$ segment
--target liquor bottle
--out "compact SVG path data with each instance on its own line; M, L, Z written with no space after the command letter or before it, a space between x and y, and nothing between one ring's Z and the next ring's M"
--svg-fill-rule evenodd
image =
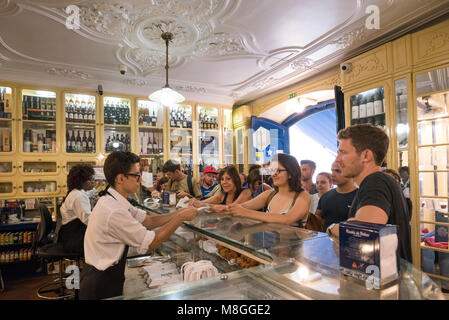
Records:
M152 117L151 118L152 126L157 126L157 118L156 114L155 107L153 107Z
M87 151L88 143L86 135L86 131L83 131L82 146L82 153L86 153Z
M74 120L74 107L72 97L71 97L69 101L69 122L73 122Z
M93 145L93 141L91 133L91 131L89 131L89 136L87 140L87 151L88 153L92 153L94 149Z
M10 152L11 150L11 142L10 131L7 129L2 129L2 140L3 152Z
M68 122L69 122L69 102L67 98L65 101L65 121Z
M106 153L107 153L111 152L110 147L111 140L110 137L108 137L106 143L105 149Z
M176 125L174 116L174 112L175 111L171 110L170 115L170 125L171 127L175 127Z
M76 152L81 152L82 150L82 140L80 134L80 130L78 130L76 140Z
M92 105L91 101L88 101L87 106L87 121L88 123L92 123L94 122L93 119L92 109Z
M359 106L359 116L360 122L358 123L366 123L366 104L366 99L363 95L360 99Z
M28 98L27 96L23 96L22 107L22 116L23 120L28 120Z
M73 121L75 122L79 122L79 102L76 100L75 99L73 114Z
M106 124L110 124L110 118L111 114L110 109L109 100L106 100L106 104L104 108L104 121Z
M355 95L350 98L351 109L352 113L352 120L351 124L355 124L359 123L359 97Z
M147 151L146 149L148 155L149 154L153 154L154 150L153 151L154 142L153 144L154 136L153 131L149 131L148 134L148 138Z
M176 125L178 128L182 128L182 121L181 116L181 112L178 108L178 111L176 117Z
M43 144L42 135L40 134L38 134L37 142L37 146L38 150L37 152L42 153L43 151Z
M374 94L370 94L367 98L367 102L366 109L367 114L368 122L374 124Z
M131 147L130 138L128 134L127 134L125 138L126 149L129 153L131 151Z
M70 137L70 133L68 129L66 131L66 152L70 153L72 151L71 148Z
M374 113L376 116L382 114L383 112L383 106L381 97L379 89L377 89L374 96Z
M156 131L154 131L152 132L153 136L153 152L155 155L158 151L158 132Z

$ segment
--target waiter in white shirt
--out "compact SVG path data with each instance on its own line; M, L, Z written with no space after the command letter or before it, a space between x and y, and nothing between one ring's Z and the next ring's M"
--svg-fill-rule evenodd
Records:
M198 211L194 208L182 209L166 215L148 216L145 211L133 207L127 200L129 195L136 192L140 186L141 176L139 165L140 157L130 152L115 151L108 156L104 164L104 172L106 179L110 186L105 190L106 194L99 199L91 214L84 241L85 261L86 262L81 274L80 293L80 299L103 299L122 295L125 278L124 273L128 246L136 247L139 254L145 254L148 250L157 248L163 241L167 240L184 221L193 219ZM155 231L147 230L161 227Z

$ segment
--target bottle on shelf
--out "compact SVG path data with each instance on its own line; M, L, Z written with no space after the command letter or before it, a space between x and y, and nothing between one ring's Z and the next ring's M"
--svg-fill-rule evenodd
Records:
M356 95L352 96L351 95L350 101L352 117L351 124L358 124L359 122L359 97Z
M367 119L366 118L366 103L367 105L366 97L362 95L360 99L359 106L359 115L360 123L366 123Z
M87 152L89 153L93 153L94 151L93 139L91 133L91 131L89 131L89 135L87 139Z
M82 148L82 142L80 134L80 130L78 130L75 144L76 148L75 146L75 152L81 152Z
M84 129L83 133L82 144L82 153L84 153L88 152L87 149L88 147L88 143L86 135L86 131Z

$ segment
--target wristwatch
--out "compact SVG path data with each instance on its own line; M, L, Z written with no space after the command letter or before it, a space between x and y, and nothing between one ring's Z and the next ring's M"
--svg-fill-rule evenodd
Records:
M331 229L337 224L333 223L326 229L326 232L331 236L333 235Z

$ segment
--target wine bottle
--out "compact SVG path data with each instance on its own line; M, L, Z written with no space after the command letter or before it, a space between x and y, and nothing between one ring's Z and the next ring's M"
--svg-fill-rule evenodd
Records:
M69 153L71 152L70 134L68 128L66 131L66 152Z
M80 130L78 130L76 140L76 152L81 152L82 148L82 142L80 134Z
M87 151L87 145L88 143L86 135L86 131L84 129L83 133L82 144L82 153L86 153Z

